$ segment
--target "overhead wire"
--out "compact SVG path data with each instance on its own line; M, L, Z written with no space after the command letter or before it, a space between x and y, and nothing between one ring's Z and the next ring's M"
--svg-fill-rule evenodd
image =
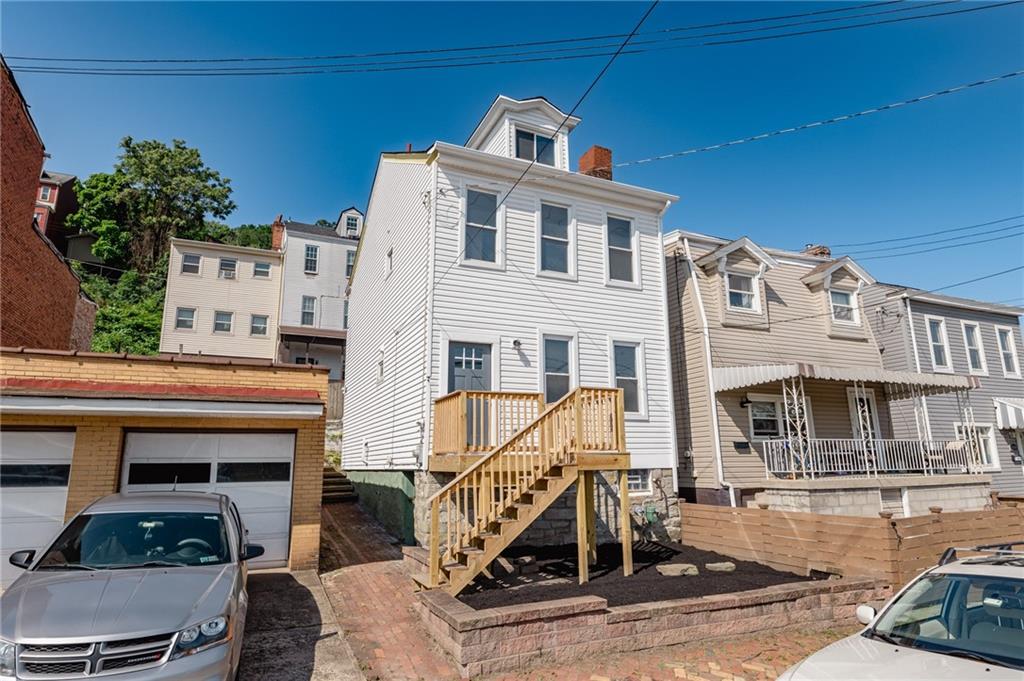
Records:
M967 230L1001 223L1022 218L1024 218L1024 214L1018 214L995 220L969 225L916 234L915 235L874 240L857 242L829 244L832 248L853 247L889 243L912 240L920 238Z

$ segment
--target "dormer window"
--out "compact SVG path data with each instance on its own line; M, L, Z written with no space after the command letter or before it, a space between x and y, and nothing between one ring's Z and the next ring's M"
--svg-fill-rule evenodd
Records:
M346 236L354 236L357 234L359 225L359 220L357 216L351 215L346 217Z
M760 308L758 292L759 287L757 275L726 271L725 276L725 284L727 293L728 309L754 312L758 312Z
M829 294L832 320L839 323L854 325L859 324L856 303L856 292L832 289L830 289Z
M516 129L515 144L515 153L517 158L532 161L552 167L556 166L555 140L551 137L547 137L527 130Z

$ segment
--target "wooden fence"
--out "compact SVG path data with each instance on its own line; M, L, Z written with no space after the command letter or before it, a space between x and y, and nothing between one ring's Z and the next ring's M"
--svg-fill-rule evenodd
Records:
M757 508L735 508L686 503L681 505L682 543L702 549L714 551L740 560L753 560L781 570L807 574L812 570L846 575L869 576L884 579L898 587L935 563L946 548L982 545L1012 540L1024 541L1024 507L1006 505L994 510L936 514L907 518L891 519L776 511Z
M343 417L343 401L344 403L343 393L344 383L339 381L333 381L328 383L328 395L326 413L327 420L341 420Z

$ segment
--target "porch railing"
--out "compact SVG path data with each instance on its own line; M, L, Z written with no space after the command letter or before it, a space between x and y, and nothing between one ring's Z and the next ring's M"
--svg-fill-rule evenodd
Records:
M433 453L438 454L477 454L488 452L535 420L544 409L543 394L526 392L464 391L452 392L434 401L434 420Z
M864 439L828 439L812 438L804 441L805 451L801 453L797 441L783 438L764 441L764 455L767 478L809 478L838 476L875 477L882 475L934 475L972 473L979 472L982 468L967 440Z

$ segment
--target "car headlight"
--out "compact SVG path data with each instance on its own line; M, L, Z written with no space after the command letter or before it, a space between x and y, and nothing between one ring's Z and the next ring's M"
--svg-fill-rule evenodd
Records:
M16 664L16 645L5 640L0 639L0 677L6 677L13 678L15 674Z
M226 616L219 616L182 630L179 634L178 641L170 659L175 659L196 653L227 642L233 638L230 623Z

